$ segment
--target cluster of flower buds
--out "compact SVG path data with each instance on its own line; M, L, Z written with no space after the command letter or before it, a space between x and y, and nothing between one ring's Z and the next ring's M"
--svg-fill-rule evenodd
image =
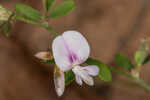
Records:
M0 5L0 21L7 21L11 15L12 13L6 9L4 8Z

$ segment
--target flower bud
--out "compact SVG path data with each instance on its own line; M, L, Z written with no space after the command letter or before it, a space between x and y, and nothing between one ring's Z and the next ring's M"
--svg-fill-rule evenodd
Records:
M0 21L7 21L9 18L11 14L11 12L4 8L0 5Z
M137 67L131 71L132 76L139 79L140 78L140 74L141 68L139 67Z
M36 57L42 60L52 60L53 58L52 54L50 52L44 51L42 52L37 52L39 53L35 54L35 58Z

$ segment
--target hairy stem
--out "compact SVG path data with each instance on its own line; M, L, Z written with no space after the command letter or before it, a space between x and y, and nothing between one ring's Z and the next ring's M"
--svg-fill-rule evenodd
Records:
M127 73L121 71L113 67L109 67L111 71L124 76L134 81L142 87L149 92L150 92L150 86L142 80L131 75Z
M20 16L15 16L15 19L25 22L31 24L41 27L42 27L46 29L51 33L55 34L57 37L59 35L58 32L56 32L53 28L48 25L39 23L25 18Z

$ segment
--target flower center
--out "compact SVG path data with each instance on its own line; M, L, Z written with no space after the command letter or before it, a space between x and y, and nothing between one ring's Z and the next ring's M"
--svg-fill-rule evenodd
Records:
M74 68L78 66L79 66L78 62L74 62L72 66L72 68Z

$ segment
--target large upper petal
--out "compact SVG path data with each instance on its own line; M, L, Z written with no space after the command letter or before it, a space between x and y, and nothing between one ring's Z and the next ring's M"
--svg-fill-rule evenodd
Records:
M62 71L66 71L70 69L71 69L71 62L69 60L68 54L69 56L68 51L65 45L66 45L64 42L63 38L61 37L63 36L59 36L55 38L52 44L52 47L54 59L56 63L56 64Z
M79 32L73 31L67 31L63 33L63 35L56 37L53 42L52 46L53 54L55 61L57 65L62 71L66 71L70 69L71 69L73 64L80 64L87 60L88 57L90 52L90 48L87 41Z
M67 31L62 34L64 35L62 35L66 43L71 51L76 55L78 59L76 63L80 64L87 60L88 56L89 58L90 49L89 45L87 41L82 34L76 31Z

